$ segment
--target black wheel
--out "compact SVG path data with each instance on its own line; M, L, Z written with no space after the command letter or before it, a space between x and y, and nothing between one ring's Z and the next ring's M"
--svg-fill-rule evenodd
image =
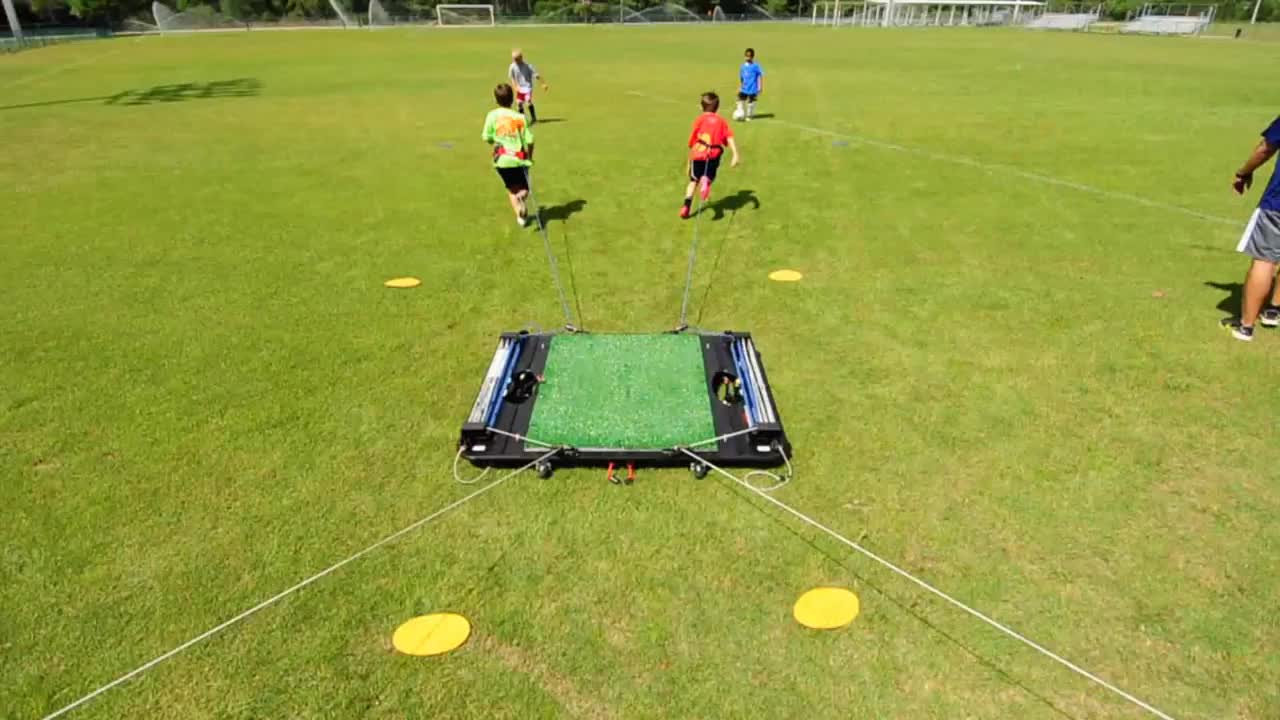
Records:
M708 475L710 468L705 463L696 462L691 463L690 468L695 478L699 479L703 479Z
M554 473L554 468L550 462L541 462L534 466L539 477L543 479L550 479Z

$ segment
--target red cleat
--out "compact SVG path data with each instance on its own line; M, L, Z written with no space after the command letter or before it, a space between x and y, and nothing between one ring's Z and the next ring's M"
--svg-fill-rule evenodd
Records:
M700 182L700 186L701 198L704 202L708 200L710 196L711 186L709 179L704 177Z
M690 207L687 205L683 205L679 212L679 217L682 219L687 219L690 217L691 211Z

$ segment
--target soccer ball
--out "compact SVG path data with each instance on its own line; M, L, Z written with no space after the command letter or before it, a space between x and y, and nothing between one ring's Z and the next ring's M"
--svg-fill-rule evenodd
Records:
M745 112L743 108L739 107L733 111L732 118L737 121L745 120Z

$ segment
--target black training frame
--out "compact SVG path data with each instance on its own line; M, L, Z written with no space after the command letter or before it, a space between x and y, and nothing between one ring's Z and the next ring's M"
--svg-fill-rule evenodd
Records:
M711 407L716 436L743 433L717 442L687 449L717 466L767 468L780 466L792 457L792 447L785 433L761 358L756 351L755 359L777 422L760 424L749 432L743 404L722 402L717 396L712 378L722 373L738 377L730 347L736 340L750 340L750 333L727 331L723 333L698 333L703 354L708 402ZM462 456L478 467L518 467L528 463L550 449L523 439L529 427L538 394L536 387L530 398L521 402L504 401L492 426L510 435L492 432L485 423L463 424L460 441ZM559 467L605 466L611 464L628 464L640 467L676 467L690 465L690 457L675 447L663 449L614 449L564 447L549 461ZM557 333L531 333L521 331L500 336L524 344L518 359L507 375L513 378L525 370L542 376L550 347ZM695 442L711 438L698 438Z

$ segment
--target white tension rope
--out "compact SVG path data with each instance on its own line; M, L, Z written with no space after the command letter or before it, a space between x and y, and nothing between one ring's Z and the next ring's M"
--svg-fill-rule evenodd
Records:
M687 449L680 448L681 452L695 459L805 523L879 564L887 569L976 618L1009 637L1018 641L1083 677L1104 688L1162 720L1175 720L1175 718L1095 674L1066 659L1025 636L955 598L835 531L757 488L748 482L709 462Z
M74 710L110 690L127 682L175 656L272 605L377 549L392 542L497 487L513 477L560 452L557 447L526 464L503 475L490 483L399 530L346 558L280 592L216 626L194 637L65 706L45 716L42 720L53 720Z

